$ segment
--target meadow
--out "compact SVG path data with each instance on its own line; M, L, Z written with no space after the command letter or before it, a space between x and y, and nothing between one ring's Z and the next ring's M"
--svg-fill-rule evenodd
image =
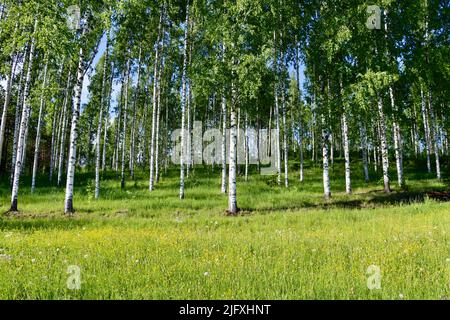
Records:
M103 177L99 201L93 199L93 172L77 172L74 200L76 212L72 218L63 215L64 191L49 184L46 176L39 177L35 194L30 193L30 178L26 176L22 179L19 197L19 214L6 214L10 204L9 182L5 176L0 182L0 299L449 299L450 293L450 203L434 197L432 192L448 193L450 189L449 180L436 181L432 175L419 170L423 164L408 163L405 169L407 188L403 190L396 189L390 194L383 194L379 173L371 172L372 182L366 184L362 180L360 168L355 164L353 170L353 195L345 195L342 161L337 161L331 173L332 200L325 202L322 195L321 169L308 162L304 182L300 183L295 171L297 164L293 162L289 189L277 186L275 178L253 174L246 183L241 175L238 182L238 204L241 209L239 216L226 216L227 198L220 193L220 167L195 168L186 181L186 200L178 200L178 169L170 168L152 193L148 192L148 172L137 173L135 181L127 180L126 189L122 191L115 172L106 172ZM67 287L69 265L80 268L81 288L73 290ZM379 267L381 278L379 289L368 289L368 268L372 265Z

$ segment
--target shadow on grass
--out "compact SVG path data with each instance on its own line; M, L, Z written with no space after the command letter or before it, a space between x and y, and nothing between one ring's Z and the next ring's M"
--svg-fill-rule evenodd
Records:
M300 206L297 202L291 205L279 206L268 208L250 208L242 207L241 210L247 213L268 213L282 211L293 211L305 209L350 209L348 210L378 208L385 206L395 206L416 203L423 203L426 198L444 202L450 201L450 192L435 187L436 190L431 191L414 191L408 192L406 191L386 193L371 191L361 195L365 196L370 195L368 198L362 199L333 199L319 203L303 201Z
M92 223L92 220L84 218L64 217L50 216L50 217L41 214L37 215L23 215L19 213L17 214L9 214L0 216L0 231L15 230L26 231L49 230L70 230L84 227Z

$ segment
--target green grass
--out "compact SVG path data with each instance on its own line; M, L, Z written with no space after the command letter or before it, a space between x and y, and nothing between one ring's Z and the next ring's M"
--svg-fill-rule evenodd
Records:
M178 171L172 168L152 193L148 191L147 172L139 173L135 182L127 180L126 191L120 191L120 183L113 172L108 173L102 182L101 201L92 200L92 173L87 172L77 174L74 202L77 212L72 218L62 216L64 191L49 185L45 177L40 177L36 194L30 195L29 179L24 176L19 199L20 214L14 216L4 215L0 218L0 299L401 299L448 299L450 292L450 203L434 201L426 196L425 191L450 191L448 183L434 180L432 175L422 173L412 164L406 168L408 191L396 190L390 195L384 195L378 176L372 171L373 182L366 184L362 182L359 168L355 168L353 174L353 196L344 194L342 162L338 162L332 174L333 199L327 203L322 199L321 169L307 165L306 182L300 183L293 171L289 190L275 186L274 177L262 177L254 173L246 184L241 176L238 185L238 202L243 214L234 218L224 215L228 200L220 192L219 168L214 172L209 168L197 168L186 183L186 200L178 200ZM66 286L68 265L78 265L81 269L81 290L69 290ZM367 269L372 264L381 268L381 290L367 289ZM0 213L8 210L10 198L7 182L5 178L0 186Z

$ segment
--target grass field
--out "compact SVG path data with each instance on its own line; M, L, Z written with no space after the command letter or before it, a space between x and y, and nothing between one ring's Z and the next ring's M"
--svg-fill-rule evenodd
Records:
M368 184L362 182L359 168L355 168L353 174L353 195L345 196L342 163L338 162L332 173L333 200L326 202L322 199L321 168L306 167L306 182L300 183L293 170L289 190L275 186L275 179L254 174L246 184L241 176L238 186L238 203L243 212L237 217L226 216L227 198L220 194L219 167L214 173L210 168L196 169L186 183L186 200L178 200L178 170L171 169L152 194L148 190L147 172L140 173L135 181L127 181L126 191L120 191L120 183L113 172L107 173L102 182L101 201L93 200L92 173L78 173L74 204L77 211L74 217L62 216L64 191L50 186L44 176L39 180L37 192L31 196L28 177L24 177L19 198L20 214L2 215L0 219L0 299L448 299L450 295L450 202L439 201L428 198L425 191L450 191L448 180L439 182L409 163L406 171L408 190L395 190L391 195L385 195L378 177ZM81 288L76 290L67 289L68 269L72 265L79 266L81 273ZM381 289L369 290L367 268L372 265L379 266L381 273ZM10 203L7 178L0 184L0 212L6 212Z

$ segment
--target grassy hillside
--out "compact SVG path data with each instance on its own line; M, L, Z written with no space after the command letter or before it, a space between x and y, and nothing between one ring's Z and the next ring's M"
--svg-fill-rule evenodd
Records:
M354 195L344 195L341 163L337 163L332 175L333 200L323 202L319 168L307 167L305 183L300 184L295 176L291 176L291 186L288 190L275 186L274 178L253 175L247 184L241 179L238 184L238 204L242 208L241 215L234 217L225 216L226 197L220 194L219 168L214 173L209 167L194 171L188 181L185 201L178 200L178 172L173 168L152 193L148 191L147 172L140 173L136 181L127 181L126 191L122 192L113 172L108 173L102 183L101 201L93 200L92 173L85 173L78 177L74 204L77 211L73 218L62 216L64 192L48 185L44 176L38 183L37 193L29 194L28 180L24 179L19 200L20 214L0 217L0 298L77 299L141 299L419 299L448 299L450 292L450 202L432 200L425 191L449 192L448 182L439 182L411 167L407 169L408 189L385 195L379 182L363 184L358 169L354 169L353 181ZM81 290L69 290L66 285L69 265L77 265L81 271ZM377 265L381 271L381 289L369 290L367 286L367 267ZM0 191L0 211L5 212L9 205L8 183L4 179Z

